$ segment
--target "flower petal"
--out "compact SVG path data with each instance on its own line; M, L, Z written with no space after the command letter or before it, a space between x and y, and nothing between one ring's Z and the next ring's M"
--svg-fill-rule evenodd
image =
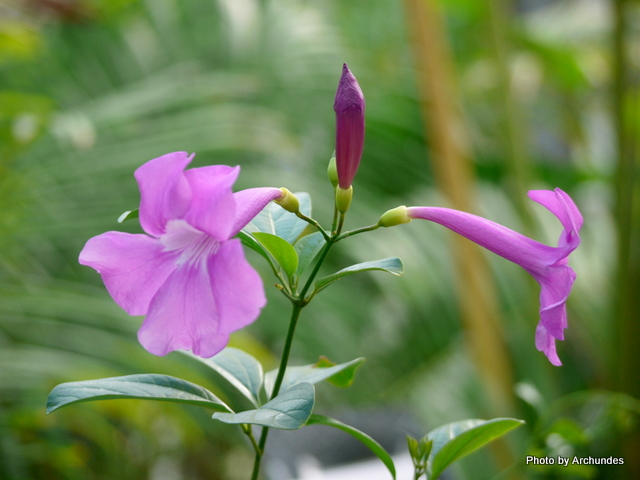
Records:
M261 310L266 304L266 299L262 279L249 263L245 259L240 240L234 239L222 244L217 254L209 258L209 268L213 292L220 320L219 331L227 334L239 329L253 322L259 315Z
M176 267L175 256L163 251L163 245L158 240L143 234L131 234L119 232L108 232L89 239L79 256L79 263L93 268L101 274L104 284L116 303L131 315L143 315L147 313L150 301L167 278Z
M556 265L546 269L541 272L530 272L541 286L540 299L540 321L548 333L559 340L564 340L564 331L567 327L566 302L577 274L571 268L566 265Z
M234 236L256 216L270 201L281 198L283 194L282 190L278 188L266 187L259 187L242 190L237 192L233 195L236 202L235 222L231 232L230 237Z
M194 155L189 156L186 152L174 152L154 159L142 165L135 171L134 175L138 183L141 195L140 211L139 215L141 226L148 234L158 237L164 233L166 224L169 220L181 218L187 212L191 199L191 191L183 172L186 167L191 161Z
M184 174L192 191L192 200L185 217L188 223L194 227L207 233L218 240L223 241L228 239L234 223L235 213L235 203L232 191L232 187L238 176L240 168L223 165L215 165L187 170Z
M216 254L211 256L207 263L185 264L176 269L160 288L150 304L149 311L138 333L139 342L151 353L162 356L174 350L191 350L196 356L211 357L224 348L228 341L230 333L243 327L255 320L266 303L261 277L245 260L240 241L235 239L222 243Z
M151 302L148 313L138 333L139 342L151 353L161 356L178 349L191 350L195 355L210 357L222 350L228 341L228 334L220 331L220 317L212 291L209 273L205 265L184 264L173 272L160 288Z
M583 218L577 207L569 195L557 187L554 191L546 190L536 190L528 192L528 196L533 200L542 205L554 214L562 223L564 230L559 240L558 247L562 248L565 256L575 249L580 244L579 232L583 222Z
M475 215L447 208L431 207L409 207L406 212L411 219L423 219L438 223L463 236L483 247L529 270L537 270L554 263L558 260L558 249L542 244L499 224Z
M545 354L551 363L556 366L561 366L562 364L558 356L556 351L555 338L548 333L540 321L536 329L535 344L537 349Z

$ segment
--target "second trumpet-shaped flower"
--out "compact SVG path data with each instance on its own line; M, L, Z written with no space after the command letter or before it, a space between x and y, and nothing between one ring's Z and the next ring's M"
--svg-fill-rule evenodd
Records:
M278 188L255 188L232 193L232 187L239 173L239 168L220 165L184 170L194 157L182 152L175 152L152 160L138 168L134 174L142 194L139 214L141 226L148 235L108 232L88 240L80 255L79 262L92 267L100 273L107 289L117 304L131 315L147 315L138 333L139 342L151 353L162 356L176 349L190 350L201 357L211 357L227 345L230 333L254 322L266 302L261 278L245 259L240 240L233 238L265 205L283 195Z
M561 189L557 188L553 191L541 190L527 192L530 198L548 209L559 219L564 228L556 247L547 246L492 221L467 213L447 208L429 207L412 207L395 209L386 213L381 219L381 226L392 226L415 219L429 220L442 225L487 249L523 267L541 285L540 302L540 320L536 329L535 342L537 349L543 352L553 365L561 365L556 349L555 340L564 340L564 331L567 327L566 302L576 276L574 271L567 265L569 254L578 247L580 241L579 232L583 222L583 218L572 199Z

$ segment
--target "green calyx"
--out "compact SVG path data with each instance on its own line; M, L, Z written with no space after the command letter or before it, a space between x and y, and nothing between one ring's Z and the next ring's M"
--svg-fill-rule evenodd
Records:
M349 209L353 195L353 188L351 185L348 189L344 189L338 186L336 190L335 204L337 209L340 213L345 213Z
M291 192L287 188L283 187L280 189L284 195L280 199L276 199L275 202L288 212L295 213L299 212L299 206L300 206L298 198Z
M411 220L407 213L407 206L399 206L384 213L380 218L378 224L383 227L390 227L402 224L409 223Z

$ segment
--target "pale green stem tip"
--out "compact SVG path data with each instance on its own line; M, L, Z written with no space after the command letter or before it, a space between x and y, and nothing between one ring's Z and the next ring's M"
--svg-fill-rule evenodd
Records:
M280 199L277 199L274 201L284 209L292 213L296 213L299 212L299 201L297 197L291 192L286 188L282 187L280 190L282 191L283 195Z

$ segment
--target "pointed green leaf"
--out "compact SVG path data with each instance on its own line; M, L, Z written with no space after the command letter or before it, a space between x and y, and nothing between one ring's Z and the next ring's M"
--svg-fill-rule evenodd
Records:
M256 232L252 234L264 248L265 247L290 278L296 271L298 263L298 258L296 252L290 243L275 235L267 233Z
M325 240L323 236L320 232L315 232L299 239L294 245L299 261L297 269L298 275L301 275L312 262L325 245Z
M263 370L261 365L258 360L249 354L239 349L232 347L227 347L211 358L202 358L187 352L182 353L202 362L211 368L224 378L254 405L259 407L259 394L263 379Z
M315 396L314 387L308 383L300 383L285 391L257 409L236 413L221 413L217 412L213 415L214 419L231 424L252 424L287 430L296 430L303 426L309 418L313 408Z
M295 385L303 382L305 383L314 384L324 380L330 381L334 378L346 373L346 377L340 379L339 386L348 386L351 382L355 373L356 368L362 364L365 359L361 357L339 365L325 366L320 366L317 364L293 367L288 367L285 372L282 385L280 390L285 390ZM269 397L271 395L277 375L277 370L272 370L265 375L265 389Z
M310 417L306 425L321 424L337 428L351 435L360 441L372 451L385 465L388 469L393 479L395 480L396 476L395 466L391 457L385 449L376 441L368 435L357 429L332 418L315 414Z
M126 376L65 383L56 386L50 393L47 403L47 414L63 406L81 402L108 399L143 399L165 401L201 406L220 411L233 412L230 408L212 393L203 387L181 379L165 375L151 374L140 374Z
M345 363L346 367L335 374L326 379L330 383L339 387L349 387L353 383L355 376L355 372L364 361L365 357L359 357L358 359ZM318 368L327 368L337 366L337 364L331 361L325 356L321 356L313 367Z
M377 270L385 271L394 275L399 276L403 273L403 265L401 260L397 256L384 259L365 262L353 265L328 276L319 279L315 284L315 291L318 292L334 282L345 276L366 271Z
M498 418L489 421L474 419L451 423L436 429L427 434L425 438L433 441L430 463L430 473L429 478L437 479L444 470L451 464L524 423L524 421L510 418Z
M243 230L252 234L256 232L267 233L281 237L292 245L306 227L307 223L299 218L294 214L285 210L275 203L270 203L253 219L245 226ZM311 201L309 195L304 192L295 192L300 204L300 212L307 216L311 216Z
M117 218L118 223L122 223L127 220L139 218L139 209L134 209L136 210L126 211Z

